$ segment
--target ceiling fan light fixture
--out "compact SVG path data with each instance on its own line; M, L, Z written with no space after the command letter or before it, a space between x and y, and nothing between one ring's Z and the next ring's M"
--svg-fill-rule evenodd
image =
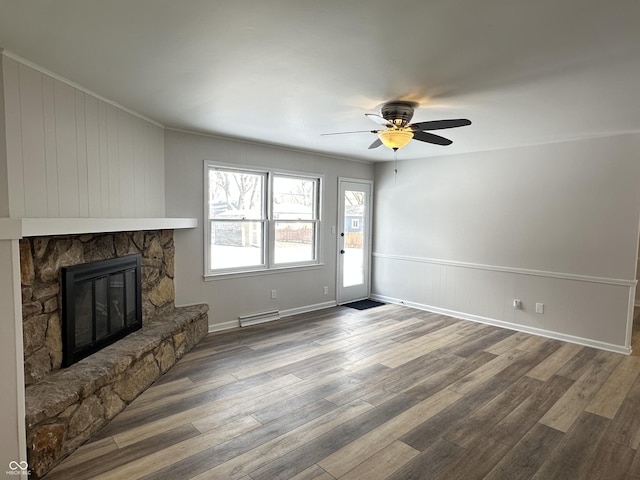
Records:
M378 136L381 142L387 147L391 149L396 150L402 148L407 145L414 135L413 131L409 130L399 129L386 129L378 132Z

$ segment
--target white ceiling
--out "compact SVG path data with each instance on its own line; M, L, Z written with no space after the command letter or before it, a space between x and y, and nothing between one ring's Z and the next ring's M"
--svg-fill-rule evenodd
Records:
M401 98L421 103L412 121L468 117L472 126L435 132L453 140L453 145L444 147L413 141L398 153L399 160L551 142L640 130L640 0L627 0L293 0L0 0L0 47L170 127L239 138L370 161L392 160L392 152L384 147L368 151L367 147L376 138L370 133L328 136L323 133L377 128L363 113L375 113L380 103Z

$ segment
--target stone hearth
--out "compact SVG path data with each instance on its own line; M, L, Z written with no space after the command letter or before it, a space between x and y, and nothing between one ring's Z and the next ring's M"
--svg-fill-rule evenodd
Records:
M156 317L141 329L65 369L58 370L50 374L42 381L26 388L26 414L28 462L34 478L39 478L86 441L189 351L207 334L208 326L207 305L180 307Z
M74 235L32 237L20 239L20 261L22 290L27 444L28 462L34 478L39 478L94 434L203 338L208 330L208 307L204 305L176 308L174 301L174 255L173 230L143 231ZM142 329L67 368L62 370L61 294L60 283L62 267L119 257L135 253L142 254Z

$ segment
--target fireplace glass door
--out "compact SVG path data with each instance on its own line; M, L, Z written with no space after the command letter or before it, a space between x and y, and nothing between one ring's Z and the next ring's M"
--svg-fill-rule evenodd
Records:
M129 256L63 268L63 365L68 366L141 327L140 255Z

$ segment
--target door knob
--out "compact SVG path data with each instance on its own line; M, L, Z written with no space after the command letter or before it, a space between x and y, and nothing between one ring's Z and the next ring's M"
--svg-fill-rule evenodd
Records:
M345 250L341 249L340 252L342 254L346 253L345 252Z

